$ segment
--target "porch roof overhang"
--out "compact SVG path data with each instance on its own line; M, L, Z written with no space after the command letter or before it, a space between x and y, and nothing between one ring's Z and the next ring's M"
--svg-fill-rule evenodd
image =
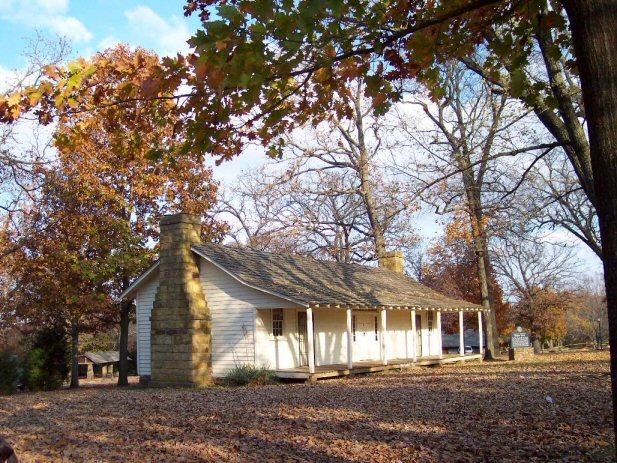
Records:
M455 312L463 311L464 312L488 312L489 309L476 305L470 306L468 307L463 305L454 307L442 307L438 305L372 305L336 303L326 303L310 302L308 306L312 308L339 309L366 310L374 310L387 309L385 310L428 311Z

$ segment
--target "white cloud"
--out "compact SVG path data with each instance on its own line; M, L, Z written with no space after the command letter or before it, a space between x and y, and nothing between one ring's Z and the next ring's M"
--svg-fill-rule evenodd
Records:
M91 33L83 23L74 17L67 14L69 7L69 0L0 0L0 18L5 21L24 25L31 28L38 28L45 29L57 34L65 37L77 43L90 41L93 37Z
M107 36L100 41L98 45L99 49L103 49L102 50L115 47L117 45L121 42L120 40L113 36Z
M187 52L189 48L186 42L191 34L186 24L182 18L175 16L171 16L167 21L150 8L142 5L129 10L125 11L125 15L133 32L138 39L140 43L148 43L150 48L154 49L157 53L165 55L174 55L178 52Z
M5 68L1 66L0 67L0 95L4 92L8 91L9 87L10 89L11 82L14 77L14 73Z

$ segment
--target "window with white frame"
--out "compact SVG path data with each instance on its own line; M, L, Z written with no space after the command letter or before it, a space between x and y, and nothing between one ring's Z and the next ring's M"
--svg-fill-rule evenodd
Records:
M355 343L356 339L356 315L353 315L352 318L352 332L353 340Z
M376 315L374 318L374 331L375 341L378 341L378 328L379 330L378 322L378 318Z
M428 312L428 329L430 332L433 328L434 318L434 312Z
M283 336L283 329L284 313L283 309L272 309L272 320L271 333L273 337Z

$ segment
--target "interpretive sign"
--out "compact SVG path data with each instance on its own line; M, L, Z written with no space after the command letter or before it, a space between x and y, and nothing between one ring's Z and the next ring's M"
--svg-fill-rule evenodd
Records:
M511 334L510 345L511 348L516 348L531 347L531 344L529 334L521 331L518 331Z

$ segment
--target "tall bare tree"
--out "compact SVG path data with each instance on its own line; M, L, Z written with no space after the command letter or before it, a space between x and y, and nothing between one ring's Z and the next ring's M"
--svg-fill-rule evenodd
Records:
M602 260L602 251L598 221L596 211L585 193L572 169L570 162L560 149L543 157L533 166L526 168L525 182L517 181L517 185L521 186L516 193L517 198L514 202L521 215L519 222L526 221L530 228L549 229L561 228L565 230L584 244ZM506 198L510 201L514 198Z
M235 240L245 242L257 247L307 253L347 262L355 261L364 262L378 260L390 247L408 251L415 245L416 239L409 219L415 210L415 202L402 182L387 173L383 161L387 154L387 136L390 130L383 118L374 116L371 107L363 102L363 85L356 82L342 97L347 103L348 113L316 127L306 127L288 136L283 158L271 163L261 170L245 174L233 188L234 192L223 198L221 211L234 217L231 233Z
M566 314L574 307L575 303L572 291L574 277L578 274L577 270L578 264L572 248L550 241L540 235L523 233L510 233L493 243L493 264L495 270L505 284L511 298L515 301L516 323L524 322L533 332L539 342L547 342L550 348L554 341L562 341L567 331Z
M250 246L252 248L267 251L287 251L292 244L286 240L288 227L284 215L283 189L264 181L269 175L265 166L258 169L241 173L235 180L234 184L222 188L217 205L213 211L228 223L227 235L237 244Z
M479 78L462 66L454 63L448 63L443 66L442 74L444 94L434 102L429 102L421 96L412 96L411 105L420 109L425 119L415 124L403 108L399 120L418 153L408 162L395 162L395 170L418 184L424 200L435 207L436 212L442 214L464 212L467 216L475 250L482 302L490 311L487 322L487 357L494 357L497 352L497 341L498 333L490 286L492 281L489 245L491 230L499 221L499 216L508 210L508 205L499 200L499 193L504 191L503 180L509 167L506 159L526 153L537 153L540 157L555 147L556 143L539 143L534 140L534 132L527 127L527 113L503 92L496 91L493 85ZM520 137L527 131L529 137ZM513 136L515 130L519 136Z
M569 30L565 30L558 32L547 25L547 21L555 21L555 15L566 14L561 8L552 9L547 0L533 22L528 25L531 29L528 38L531 42L526 44L524 53L531 51L526 59L517 54L490 53L490 50L500 50L512 37L512 31L520 26L515 20L492 30L487 39L488 53L479 54L460 59L467 67L480 75L505 94L520 101L531 110L556 141L563 147L581 187L592 203L595 204L595 196L589 144L585 123L585 112L580 82L577 72L572 68L573 48Z
M383 166L389 143L389 131L385 117L375 115L372 106L364 102L364 85L360 80L345 89L346 93L340 95L349 110L345 117L333 117L329 123L308 132L302 141L302 132L297 132L288 138L286 156L288 178L303 176L316 172L338 171L349 180L349 194L357 194L361 201L360 206L367 219L373 244L373 259L377 260L386 253L388 247L392 247L392 231L401 227L396 225L403 215L407 216L415 210L414 198L396 179L388 175Z
M511 296L533 300L536 291L546 288L565 289L571 285L577 273L576 269L578 265L572 248L559 243L553 243L537 235L511 233L497 241L493 246L493 266L496 272L503 280Z

